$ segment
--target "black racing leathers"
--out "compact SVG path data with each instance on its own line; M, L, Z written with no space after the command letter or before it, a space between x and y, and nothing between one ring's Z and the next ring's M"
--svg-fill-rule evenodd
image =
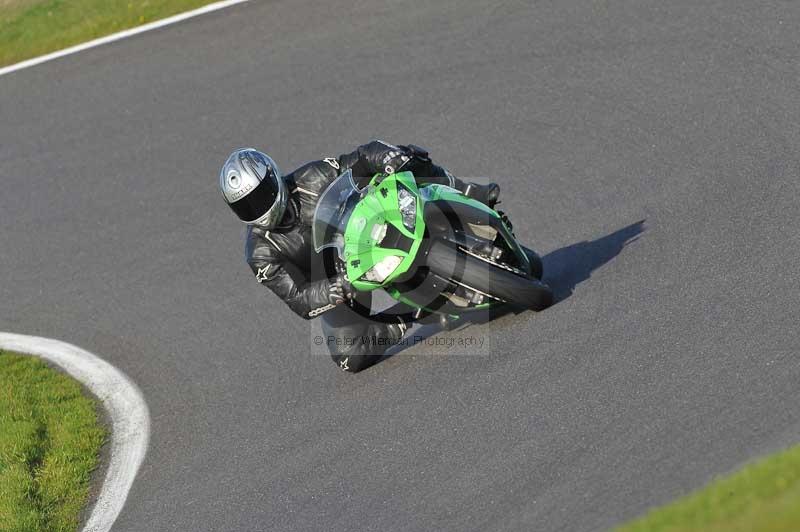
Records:
M285 177L291 192L290 200L299 206L299 218L291 229L279 231L268 231L258 226L249 226L247 232L246 259L258 281L270 289L296 313L306 319L311 319L335 307L341 300L341 292L336 285L337 280L322 268L314 267L315 262L320 260L313 248L311 224L318 197L328 185L347 169L351 169L359 186L365 186L376 173L391 173L401 171L411 171L419 184L439 183L448 185L462 191L466 190L466 184L450 175L445 169L433 163L425 150L416 146L397 146L375 140L350 153L305 164Z

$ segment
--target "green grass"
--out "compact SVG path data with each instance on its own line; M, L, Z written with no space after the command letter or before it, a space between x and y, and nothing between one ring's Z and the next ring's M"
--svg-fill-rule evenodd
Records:
M79 516L88 498L90 475L98 463L99 450L105 439L105 431L98 421L95 400L85 395L77 381L49 367L37 358L0 351L0 530L4 532L26 532L75 531L79 523Z
M98 0L0 0L0 67L50 52L195 8L212 2L214 0L150 0L140 1Z
M796 446L749 465L729 476L716 480L706 487L684 498L652 511L640 519L619 528L617 532L677 532L692 531L719 532L780 532L800 532L800 446Z

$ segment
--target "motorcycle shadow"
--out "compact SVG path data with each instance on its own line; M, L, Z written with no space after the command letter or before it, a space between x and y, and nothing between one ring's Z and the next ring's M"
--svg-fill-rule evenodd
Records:
M627 245L637 240L644 231L645 220L641 220L595 240L579 242L551 252L543 256L544 270L543 281L553 289L555 304L565 300L572 295L576 286L590 278L593 271L606 264L622 252Z
M543 256L544 272L543 279L554 291L554 306L570 297L577 285L589 279L594 271L614 259L629 244L637 240L644 231L645 220L641 220L594 240L578 242L553 251ZM521 313L525 311L508 308L489 312L474 313L454 323L449 332L455 332L470 325L487 323L502 316ZM441 333L445 330L440 325L423 325L414 329L413 333L417 338L426 339ZM404 351L407 347L396 346L387 351L378 362L383 361Z

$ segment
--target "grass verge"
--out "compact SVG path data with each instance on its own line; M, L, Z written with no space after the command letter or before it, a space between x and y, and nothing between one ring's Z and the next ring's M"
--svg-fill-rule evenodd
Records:
M80 513L88 499L90 475L97 465L99 451L106 434L98 419L95 400L84 394L79 382L49 367L37 358L0 351L0 530L7 532L63 532L77 530Z
M728 476L716 480L706 487L686 497L652 511L641 518L617 529L618 532L682 532L686 531L727 532L751 531L770 532L794 532L800 530L800 445L787 450L771 455Z
M143 1L95 0L0 0L0 67L61 49L208 4L215 0L147 0Z

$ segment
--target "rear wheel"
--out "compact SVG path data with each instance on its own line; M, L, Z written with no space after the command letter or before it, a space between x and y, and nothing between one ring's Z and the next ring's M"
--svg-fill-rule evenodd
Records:
M443 241L435 241L428 252L427 265L433 273L490 297L513 305L538 311L549 307L553 302L553 291L545 284L510 266L491 261L471 253L451 243Z

